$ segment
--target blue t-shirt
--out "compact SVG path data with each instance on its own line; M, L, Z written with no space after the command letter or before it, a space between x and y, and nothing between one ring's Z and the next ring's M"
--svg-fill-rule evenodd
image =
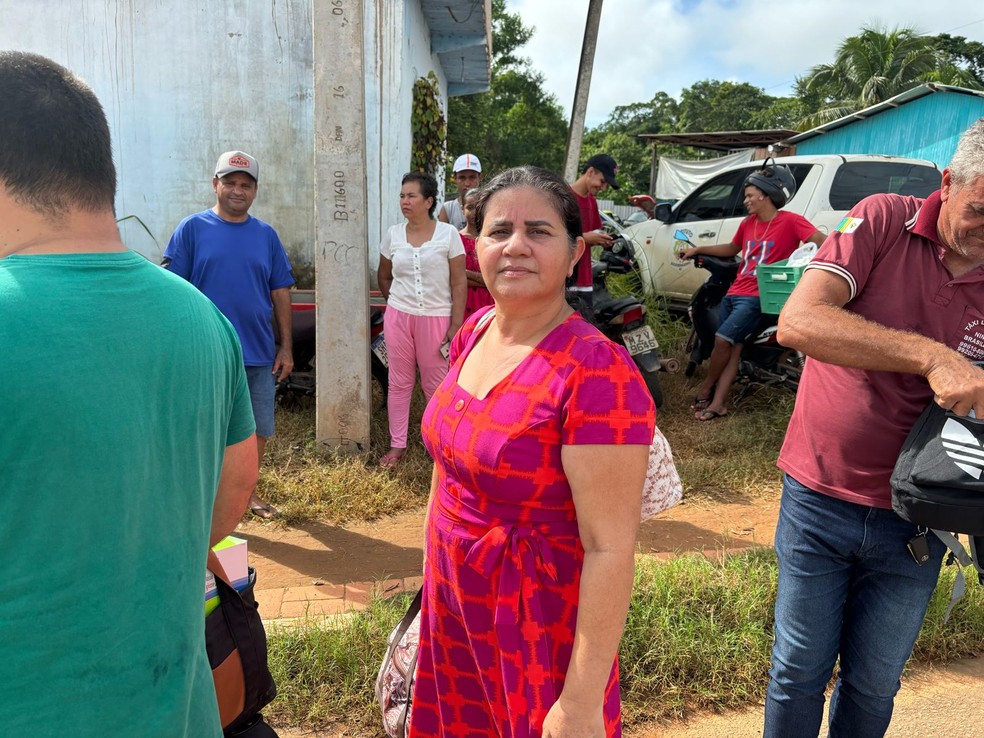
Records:
M274 364L275 348L272 320L273 316L272 290L288 287L294 283L289 260L276 231L266 223L252 216L242 222L226 222L210 209L187 217L178 225L164 252L164 257L171 260L166 268L190 282L208 297L231 322L240 337L245 366L264 366Z

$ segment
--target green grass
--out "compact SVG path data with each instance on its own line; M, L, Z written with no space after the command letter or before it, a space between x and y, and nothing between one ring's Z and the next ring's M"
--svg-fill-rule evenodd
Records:
M714 561L699 555L686 555L662 564L649 557L637 560L635 587L620 654L625 721L629 724L647 719L678 716L695 709L731 707L748 703L759 695L771 644L772 609L775 598L775 558L771 550L763 549Z
M326 727L340 722L354 729L370 730L379 726L378 712L373 693L375 677L384 654L388 635L409 605L409 594L371 602L368 609L347 618L339 617L322 624L308 623L293 627L273 629L268 633L268 648L270 667L278 686L278 697L264 711L267 718L282 724Z
M385 410L375 410L371 420L370 450L364 454L352 456L337 454L318 445L316 441L314 400L307 398L276 408L276 434L268 444L259 484L259 495L276 505L282 513L281 524L294 525L314 520L335 524L353 520L368 520L422 506L426 501L429 489L432 463L420 441L418 429L424 401L418 392L411 407L411 432L406 456L395 470L383 470L378 465L378 459L390 447Z
M763 548L714 560L692 553L664 563L640 556L627 624L620 651L620 670L624 721L627 728L700 710L736 708L762 700L767 683L776 587L776 561L772 550ZM269 633L270 662L281 693L265 712L280 724L320 726L343 723L349 730L378 735L378 713L373 697L374 678L385 649L386 637L406 609L409 595L374 602L367 610L327 627L311 624ZM942 663L984 651L984 588L972 585L946 625L941 618L950 597L954 570L945 568L914 652L914 661Z

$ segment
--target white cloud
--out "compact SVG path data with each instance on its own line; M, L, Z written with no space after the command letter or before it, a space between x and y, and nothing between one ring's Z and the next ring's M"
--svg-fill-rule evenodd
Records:
M588 127L602 123L616 106L647 100L660 89L677 98L681 90L700 80L709 78L752 83L775 96L791 94L791 85L813 65L831 61L842 38L857 33L863 25L911 26L924 33L949 33L980 41L984 38L984 5L978 0L948 0L944 3L906 0L605 0L592 78L587 118ZM525 24L536 28L533 38L521 51L546 78L546 86L569 114L575 86L589 0L507 0L507 11L519 13Z

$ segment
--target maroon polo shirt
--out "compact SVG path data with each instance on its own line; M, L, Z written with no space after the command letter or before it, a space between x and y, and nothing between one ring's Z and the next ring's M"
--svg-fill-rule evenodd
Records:
M942 261L945 251L936 232L941 205L939 191L925 199L880 194L862 200L848 215L861 222L842 226L828 237L807 269L821 269L842 277L849 283L851 298L844 308L869 320L895 329L919 333L952 347L973 360L984 360L984 267L979 267L954 280ZM853 503L891 509L890 476L902 445L913 424L934 394L921 375L840 367L808 358L777 466L813 490Z
M603 224L596 199L593 195L589 194L583 197L572 189L577 200L581 215L582 234L602 228ZM575 286L589 292L593 286L591 255L591 247L586 247L575 268Z

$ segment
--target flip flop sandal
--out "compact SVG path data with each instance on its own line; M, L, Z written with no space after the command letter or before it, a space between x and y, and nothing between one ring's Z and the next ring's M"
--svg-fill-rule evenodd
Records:
M701 411L705 409L711 402L712 398L711 396L704 398L697 397L695 396L693 401L691 405L690 404L690 409L696 411Z
M250 506L251 512L258 517L265 520L270 520L279 515L279 511L268 503L261 505L256 505Z
M691 410L698 411L704 410L712 401L716 388L716 383L712 387L709 395L703 398L699 396L695 396L690 408Z
M386 469L393 469L399 464L406 452L398 454L388 453L381 457L379 461L379 466Z
M728 413L727 412L721 413L711 410L705 409L694 417L700 422L706 422L727 417Z

